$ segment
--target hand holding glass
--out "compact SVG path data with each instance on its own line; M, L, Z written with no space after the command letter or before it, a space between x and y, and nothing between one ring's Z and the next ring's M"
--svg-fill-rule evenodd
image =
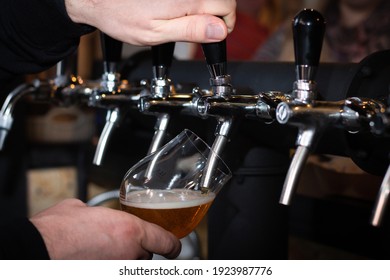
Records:
M203 140L189 130L185 130L172 140L152 154L141 160L126 173L120 188L120 199L121 209L150 222L157 224L176 235L178 238L182 238L194 230L207 212L217 194L225 183L231 178L232 174L226 165ZM211 156L216 160L212 172L211 180L208 181L208 186L202 186L202 178L204 174L207 161Z

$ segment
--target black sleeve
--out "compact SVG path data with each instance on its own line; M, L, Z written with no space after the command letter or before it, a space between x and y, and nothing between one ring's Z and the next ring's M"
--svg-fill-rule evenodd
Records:
M35 73L48 69L62 59L71 54L77 49L79 42L80 36L94 31L93 27L72 22L67 13L65 7L64 0L0 0L1 7L0 12L0 80L9 78L13 75Z
M0 259L7 260L48 260L49 256L43 239L39 232L31 222L26 218L21 218L4 225L0 225Z

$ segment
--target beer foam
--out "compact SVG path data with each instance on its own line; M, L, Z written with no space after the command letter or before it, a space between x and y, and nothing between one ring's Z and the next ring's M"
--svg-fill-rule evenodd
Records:
M170 209L185 208L197 206L208 203L215 198L215 193L210 192L207 194L203 194L199 191L196 191L184 189L160 190L152 190L148 190L136 191L128 193L125 199L121 199L120 202L124 205L132 207L152 209Z

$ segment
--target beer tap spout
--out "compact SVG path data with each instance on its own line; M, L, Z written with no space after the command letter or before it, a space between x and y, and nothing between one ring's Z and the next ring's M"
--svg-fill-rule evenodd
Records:
M5 141L12 126L13 120L13 112L16 104L19 99L28 94L36 91L37 87L33 84L24 83L18 86L8 94L4 102L0 111L0 151L4 148Z
M386 211L388 207L390 191L390 163L386 172L380 187L379 193L376 199L371 218L370 222L373 226L377 227L381 225ZM387 108L380 113L382 114L377 114L374 120L370 123L371 129L373 133L383 137L390 137L390 94L387 103ZM390 160L390 153L389 158Z
M115 127L116 126L120 116L120 112L118 108L114 108L107 111L106 120L105 125L99 138L99 139L95 152L93 160L93 164L100 166L102 163L103 159L109 139Z
M232 118L219 118L218 122L215 135L215 139L211 148L212 152L210 154L205 167L205 171L202 178L201 185L202 192L207 193L209 187L212 183L213 178L213 174L220 156L229 139L229 134L232 124Z
M379 193L376 200L373 210L371 218L371 224L376 227L380 226L382 223L382 221L388 205L389 196L390 192L390 164L382 182Z

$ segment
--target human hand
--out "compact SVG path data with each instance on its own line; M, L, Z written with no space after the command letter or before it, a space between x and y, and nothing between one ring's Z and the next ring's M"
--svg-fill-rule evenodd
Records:
M93 26L114 38L123 42L135 45L155 45L167 42L176 42L183 41L199 43L205 43L221 41L232 31L235 23L235 16L236 0L151 0L147 1L133 0L65 0L66 8L69 16L73 22L87 24Z
M51 259L147 259L152 257L154 253L170 258L175 258L180 253L181 247L180 241L171 233L154 224L144 221L133 215L121 211L103 207L89 207L78 199L67 199L54 206L43 211L32 217L30 220L42 235Z

